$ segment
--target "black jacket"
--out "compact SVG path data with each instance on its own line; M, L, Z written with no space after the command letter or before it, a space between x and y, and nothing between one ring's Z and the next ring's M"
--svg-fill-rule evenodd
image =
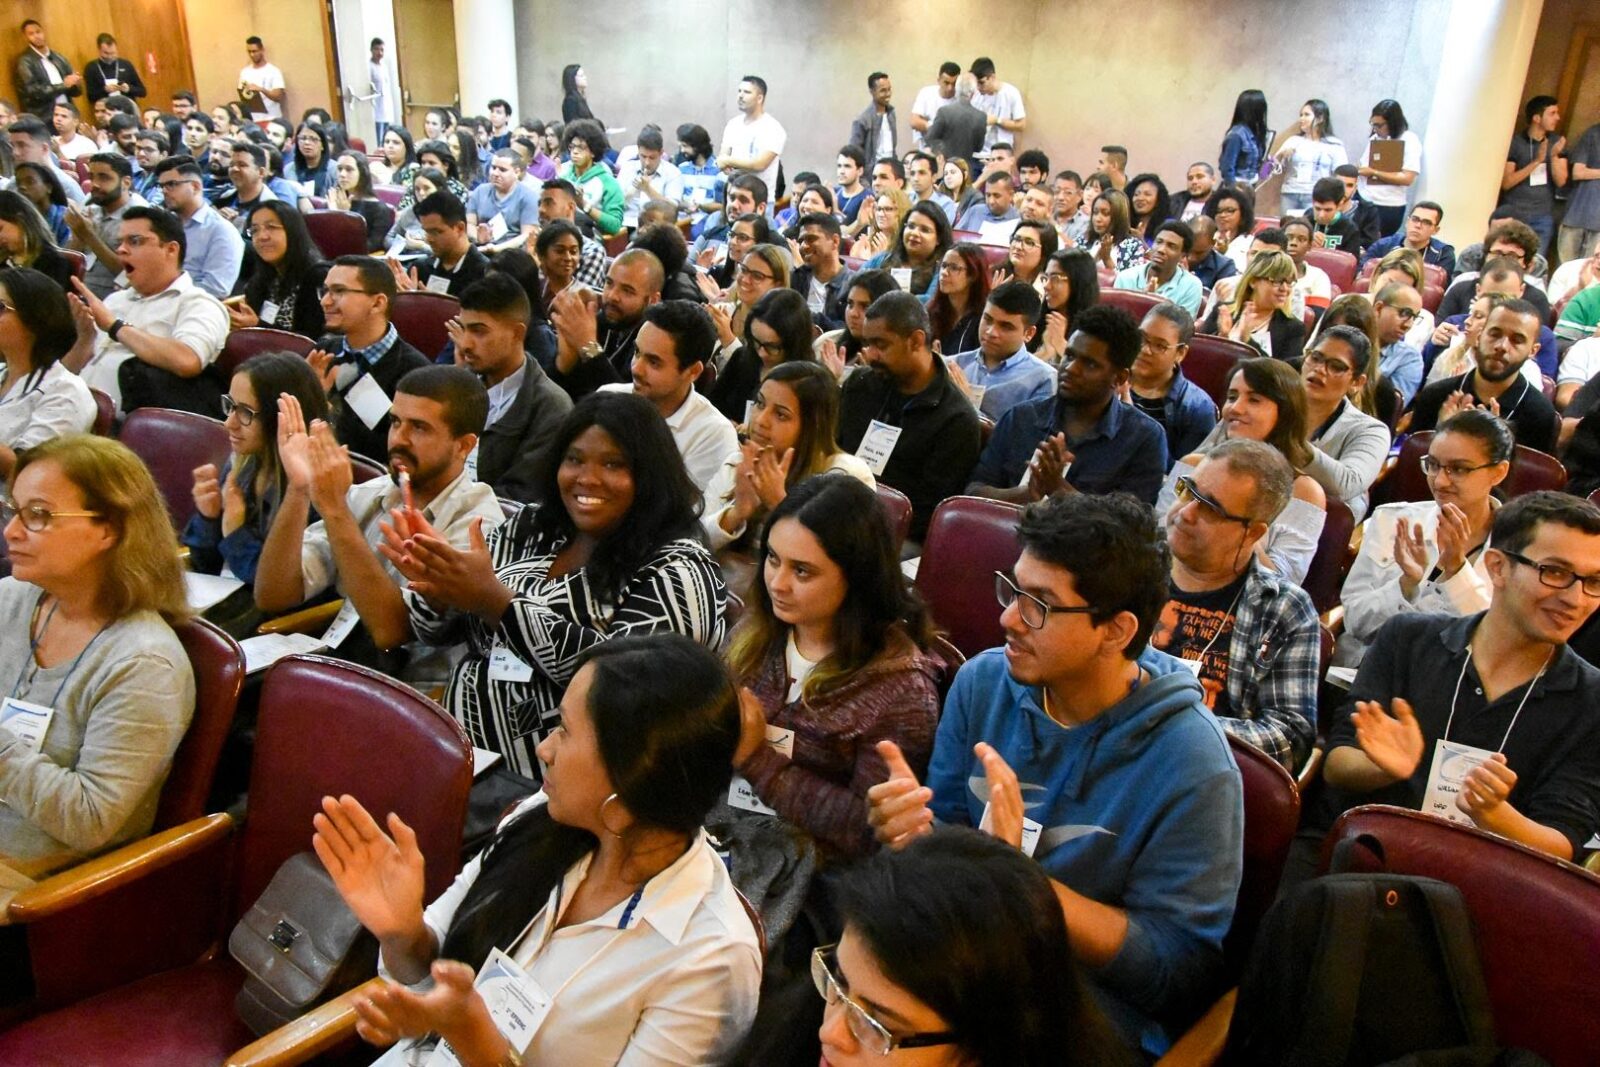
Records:
M296 287L292 319L287 329L294 333L313 339L320 337L326 329L319 293L331 264L321 260L309 268ZM259 316L263 307L269 299L275 298L276 281L275 272L257 259L256 271L244 288L246 302ZM260 325L268 328L285 329L275 322L262 321Z
M568 373L554 369L554 360L550 374L553 381L566 391L575 401L607 384L632 382L631 365L635 352L635 341L642 321L624 326L611 326L605 320L602 312L597 312L597 339L603 348L601 354L590 360L579 360Z
M843 267L832 280L825 284L824 306L822 312L812 312L813 323L824 332L842 328L849 284L855 273L847 267ZM790 287L809 301L813 272L809 265L800 265L791 275Z
M1268 327L1272 350L1270 354L1273 358L1287 361L1299 358L1302 353L1307 333L1304 323L1279 308L1274 313ZM1217 334L1219 304L1198 328L1201 333ZM1251 347L1260 349L1251 342Z
M52 81L46 71L43 61L30 46L16 60L15 79L22 108L41 117L49 128L53 130L53 109L55 100L60 96L77 97L83 92L83 84L68 88ZM65 57L53 50L48 50L50 61L64 78L76 71Z
M388 454L387 435L391 417L386 415L373 427L369 428L355 411L342 401L346 391L331 390L330 401L335 410L335 431L339 441L352 451L386 466ZM399 381L410 370L429 365L429 361L421 352L398 337L392 346L371 370L372 379L392 401ZM345 351L345 341L341 335L329 335L319 341L317 347L336 356Z
M525 362L524 377L512 407L497 421L485 429L478 444L477 480L490 485L499 497L526 503L538 500L541 474L558 427L573 405L567 394L551 380L536 360L530 357Z
M848 142L861 150L867 159L869 173L873 163L883 155L899 156L897 115L892 104L887 111L887 118L890 126L891 142L888 152L881 152L878 143L884 116L878 113L874 102L853 120Z
M83 86L90 105L110 95L105 88L107 81L124 82L130 87L123 95L135 100L141 99L148 94L134 63L120 57L112 63L112 72L106 71L104 63L98 60L90 62L83 73Z
M448 295L459 299L463 291L471 284L481 279L488 270L490 265L487 256L474 246L469 248L466 254L449 277ZM430 277L439 272L439 259L435 256L430 256L417 266L418 281L426 288L426 284Z

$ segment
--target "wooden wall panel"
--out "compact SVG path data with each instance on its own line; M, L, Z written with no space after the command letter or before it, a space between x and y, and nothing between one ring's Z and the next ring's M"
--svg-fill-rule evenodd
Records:
M45 27L50 47L67 57L79 73L98 55L94 39L102 32L109 32L118 40L120 56L135 63L149 92L144 102L167 110L172 92L195 85L181 0L0 0L0 58L4 68L0 83L7 98L14 103L17 97L14 75L15 59L27 46L19 27L26 18L37 18ZM75 98L85 119L91 117L83 96Z

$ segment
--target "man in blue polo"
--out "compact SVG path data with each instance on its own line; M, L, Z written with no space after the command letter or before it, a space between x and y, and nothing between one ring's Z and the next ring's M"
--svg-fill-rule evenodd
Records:
M1121 489L1152 505L1159 493L1167 467L1166 437L1160 425L1118 396L1141 349L1142 339L1137 322L1124 309L1098 304L1076 315L1060 373L1058 395L1022 403L1004 413L971 475L967 493L1024 504L1062 492L1106 493Z
M1012 279L991 290L979 322L979 349L953 355L956 372L969 397L984 415L996 421L1018 403L1053 397L1057 378L1054 368L1028 351L1026 345L1033 336L1043 302L1032 286Z
M1203 299L1202 286L1198 279L1182 266L1193 243L1193 233L1186 223L1168 219L1157 228L1145 261L1126 268L1116 275L1113 288L1153 293L1184 308L1192 315L1198 315Z
M1454 248L1436 237L1442 221L1442 207L1433 201L1420 201L1412 209L1401 232L1379 239L1368 246L1362 256L1362 262L1378 260L1391 251L1402 246L1418 252L1426 263L1440 266L1448 274L1455 273L1456 257Z

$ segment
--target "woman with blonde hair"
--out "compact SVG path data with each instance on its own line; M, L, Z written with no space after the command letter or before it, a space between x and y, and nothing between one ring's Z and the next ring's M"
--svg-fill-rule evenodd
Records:
M730 357L741 345L750 311L761 298L772 291L789 287L790 263L787 253L774 244L761 243L752 246L739 262L730 291L731 300L707 305L718 333L719 346L714 358L720 371Z
M0 617L13 621L0 636L0 671L10 694L0 714L0 807L0 903L41 876L149 832L174 753L194 712L194 683L190 663L170 624L189 616L176 537L151 473L128 448L110 439L72 433L21 452L0 514L13 574L0 581Z
M1303 349L1307 332L1303 322L1286 311L1299 275L1293 260L1286 252L1262 251L1253 256L1237 286L1231 304L1217 304L1199 327L1200 332L1223 336L1252 346L1264 355L1287 361L1297 358Z
M851 258L869 259L889 251L894 245L902 223L910 211L911 202L904 189L892 189L875 197L869 225L853 245L848 253Z

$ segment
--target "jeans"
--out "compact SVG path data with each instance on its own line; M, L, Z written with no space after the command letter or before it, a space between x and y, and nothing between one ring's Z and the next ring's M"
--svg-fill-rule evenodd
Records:
M1557 240L1557 252L1560 262L1564 263L1589 256L1600 250L1600 229L1584 229L1572 226L1562 225L1559 229Z
M1408 208L1404 205L1387 206L1374 204L1373 207L1378 217L1380 237L1386 237L1398 232L1404 223Z
M1293 193L1285 191L1280 193L1280 216L1302 215L1309 211L1312 205L1311 193Z
M1548 215L1527 217L1523 219L1538 236L1540 240L1539 252L1548 253L1551 247L1551 242L1555 229L1553 217Z

